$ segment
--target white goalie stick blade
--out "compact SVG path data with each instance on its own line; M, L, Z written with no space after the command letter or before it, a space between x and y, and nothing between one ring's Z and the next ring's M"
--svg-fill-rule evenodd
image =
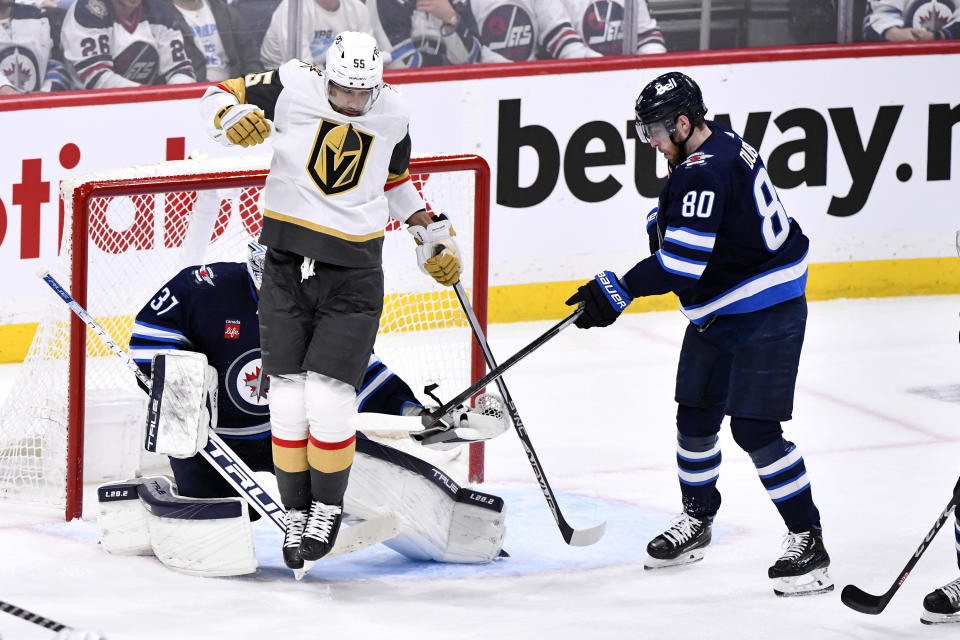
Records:
M348 526L341 527L333 547L324 559L330 558L358 551L373 545L378 544L397 536L400 532L399 520L394 512L387 512L376 517ZM317 561L305 561L303 568L293 570L296 580L301 580Z
M400 416L392 414L387 414L368 412L360 412L351 416L349 422L351 427L359 431L371 431L416 433L424 429L421 416Z

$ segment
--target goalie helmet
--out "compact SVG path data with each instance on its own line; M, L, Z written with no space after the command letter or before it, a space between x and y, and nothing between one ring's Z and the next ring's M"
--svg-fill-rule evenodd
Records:
M383 59L373 37L365 33L346 31L339 34L327 52L324 77L327 97L334 109L348 116L362 115L371 108L379 96L383 83Z
M685 115L694 127L702 123L707 110L699 86L688 76L679 72L669 72L658 77L646 85L636 100L635 109L635 126L642 142L647 143L660 136L666 135L676 144L673 137L676 132L676 120L681 115Z
M255 241L248 242L247 268L248 272L258 292L262 286L263 268L266 248Z

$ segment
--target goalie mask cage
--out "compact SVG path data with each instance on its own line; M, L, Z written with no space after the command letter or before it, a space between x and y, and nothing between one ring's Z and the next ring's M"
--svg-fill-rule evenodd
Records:
M262 222L261 195L269 164L269 156L167 162L91 174L61 183L63 206L59 259L50 272L101 325L117 344L127 348L135 315L169 279L186 266L245 260L247 242L258 237ZM65 508L66 520L82 517L84 483L130 477L139 469L146 398L121 359L111 353L53 292L46 291L50 300L21 369L0 411L0 498ZM424 385L435 382L440 400L451 398L485 374L486 366L452 287L442 287L418 269L412 236L393 220L386 228L384 247L385 304L376 345L377 355L425 401ZM414 157L409 171L430 213L447 212L456 230L464 271L461 277L482 326L486 326L490 178L488 164L477 155ZM483 481L483 443L469 446L468 481Z

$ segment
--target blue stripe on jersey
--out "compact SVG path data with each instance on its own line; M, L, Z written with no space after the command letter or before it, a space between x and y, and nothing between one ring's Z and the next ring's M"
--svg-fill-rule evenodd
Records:
M687 307L681 305L681 312L695 325L703 324L711 315L739 314L755 311L804 295L807 276L807 252L801 259L795 262L759 275L744 282L708 302Z
M165 326L156 325L141 321L136 321L133 328L133 335L140 338L156 340L162 338L167 338L184 343L189 344L190 340L181 331Z
M708 263L681 257L670 253L663 249L659 249L655 254L660 264L665 271L673 274L698 280L702 275Z
M664 242L670 242L682 246L708 252L712 252L715 244L716 234L700 232L684 228L667 227L664 237Z
M372 396L395 375L384 367L384 370L376 377L368 381L367 385L357 395L358 402L357 411L363 411L367 401Z

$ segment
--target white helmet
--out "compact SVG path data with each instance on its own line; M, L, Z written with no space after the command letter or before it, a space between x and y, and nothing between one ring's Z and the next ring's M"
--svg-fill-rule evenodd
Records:
M344 31L336 36L334 43L326 51L325 80L327 96L332 106L338 111L347 115L359 115L369 110L378 98L383 84L383 59L373 37L367 33Z

